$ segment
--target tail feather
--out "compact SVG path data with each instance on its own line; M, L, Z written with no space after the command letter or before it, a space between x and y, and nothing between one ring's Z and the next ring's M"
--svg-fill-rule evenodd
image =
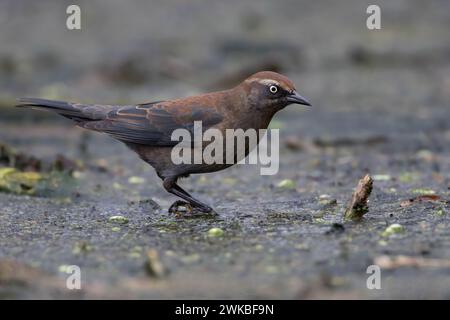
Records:
M36 98L21 98L17 101L21 102L15 106L20 107L36 107L47 108L60 109L64 110L65 109L69 109L74 108L68 102L53 100L42 99Z
M85 109L90 107L84 105L76 104L63 101L51 100L35 98L19 98L19 103L16 107L30 108L35 109L51 111L55 112L65 117L78 122L82 122L96 120L93 116L91 112L85 112Z

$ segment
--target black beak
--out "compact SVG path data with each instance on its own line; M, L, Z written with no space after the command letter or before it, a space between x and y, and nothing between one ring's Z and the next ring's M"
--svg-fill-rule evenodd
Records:
M287 101L290 103L299 104L309 106L311 106L310 102L295 91L292 92L292 93L287 96Z

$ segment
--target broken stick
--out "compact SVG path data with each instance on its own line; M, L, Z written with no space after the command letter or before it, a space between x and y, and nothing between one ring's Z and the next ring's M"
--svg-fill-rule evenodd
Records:
M385 255L374 258L374 264L375 264L384 269L394 269L404 267L430 268L450 268L450 260L446 259L436 259L419 257L407 256L401 255L392 257Z
M344 217L345 220L355 220L359 219L368 212L368 198L371 193L373 185L373 180L369 174L366 174L363 178L359 180L358 184L353 194L350 202L348 207L345 212Z

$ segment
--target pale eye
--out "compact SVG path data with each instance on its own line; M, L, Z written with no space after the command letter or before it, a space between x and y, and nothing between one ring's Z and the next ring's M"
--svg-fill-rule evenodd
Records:
M273 94L277 93L278 89L279 88L275 85L271 85L269 88L270 92Z

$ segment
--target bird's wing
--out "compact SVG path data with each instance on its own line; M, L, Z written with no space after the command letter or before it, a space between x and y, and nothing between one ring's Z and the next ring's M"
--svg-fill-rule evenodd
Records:
M121 141L131 143L154 146L175 146L179 141L172 141L171 137L173 130L183 128L188 130L192 134L194 126L194 121L202 121L202 129L205 130L210 127L219 123L223 120L223 116L214 109L208 106L197 105L195 106L189 105L185 106L172 103L160 102L130 106L124 106L112 109L106 115L104 119L84 122L78 125L88 129L104 132Z

